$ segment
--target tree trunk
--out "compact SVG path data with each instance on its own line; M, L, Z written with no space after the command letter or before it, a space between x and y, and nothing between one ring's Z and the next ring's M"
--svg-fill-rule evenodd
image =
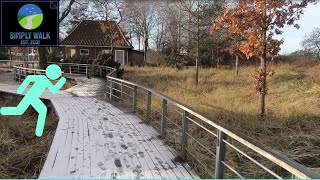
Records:
M266 87L267 89L266 77L267 73L266 72L266 53L265 53L260 57L261 61L261 82L260 99L260 114L263 118L265 115L265 102L266 90L267 92Z
M179 8L179 12L178 23L178 54L182 53L180 52L181 50L181 26L180 28L181 24L181 8Z
M47 52L48 52L46 48L47 47L38 47L39 61L39 69L43 69L45 70L47 66Z
M238 55L236 55L236 62L235 67L236 65L235 69L236 67L236 76L238 76L238 71L239 73L238 68Z
M138 46L138 50L140 51L141 50L140 43L141 41L141 37L139 33L137 34Z
M144 35L145 33L144 37L145 35L144 40L144 62L148 61L147 60L147 56L148 42L148 33L145 31Z
M11 62L12 60L12 56L11 47L9 47L9 56Z
M199 0L198 1L197 16L197 41L196 56L196 87L198 87L199 80L198 73L199 59L200 55L199 54L200 35L200 31L199 27L200 29L199 25L200 27L199 20L200 22L199 15Z

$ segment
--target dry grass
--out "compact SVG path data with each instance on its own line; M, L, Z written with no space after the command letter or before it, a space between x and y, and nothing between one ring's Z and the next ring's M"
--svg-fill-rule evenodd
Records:
M269 89L266 101L267 117L264 119L260 119L258 111L258 95L252 92L251 88L253 79L254 67L241 67L239 76L235 78L233 70L219 69L200 69L200 82L197 89L194 84L194 70L190 69L180 71L170 68L163 68L159 67L155 68L147 67L142 68L134 67L125 67L124 79L153 88L199 111L211 119L217 121L221 121L264 144L279 150L295 160L307 166L314 168L320 167L320 91L320 65L315 65L311 67L295 66L285 65L271 67L277 72L273 77L268 77L268 81ZM197 136L202 138L203 142L213 142L200 132L196 132ZM160 104L156 105L160 109Z
M46 159L47 154L51 145L54 134L56 127L57 122L53 112L49 112L47 118L43 136L39 138L35 136L35 130L37 119L37 113L33 109L29 108L27 112L22 116L0 116L0 178L38 178L39 174L44 163ZM0 98L0 107L5 106L13 106L17 105L18 101L7 101Z

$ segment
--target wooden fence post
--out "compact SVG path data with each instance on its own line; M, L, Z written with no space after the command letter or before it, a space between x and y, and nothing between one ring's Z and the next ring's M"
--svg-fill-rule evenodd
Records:
M147 105L146 116L146 120L149 124L151 112L151 93L148 89L147 94Z
M167 100L165 99L163 99L162 104L162 114L161 118L162 116L161 121L161 134L163 138L165 135L166 128L167 122L167 118L166 120L167 114Z
M182 116L182 144L181 142L182 146L182 158L185 160L187 160L187 156L188 150L187 152L188 146L188 129L189 121L187 117L188 116L188 112L184 110Z
M133 93L133 112L136 112L137 100L137 86L134 86Z
M225 159L226 149L226 145L224 141L227 137L226 134L219 130L218 129L217 138L216 156L215 179L223 179L224 175L224 164L222 163Z

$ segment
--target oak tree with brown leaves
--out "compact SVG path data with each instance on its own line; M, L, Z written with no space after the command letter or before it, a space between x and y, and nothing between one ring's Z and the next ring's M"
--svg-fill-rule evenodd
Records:
M267 89L266 78L268 74L272 75L273 71L268 72L266 66L267 54L272 58L278 54L280 50L280 46L283 42L283 40L273 39L274 35L279 35L284 32L280 29L287 25L292 25L299 29L299 25L295 23L303 13L303 9L309 4L307 3L315 2L315 0L304 0L300 1L282 0L236 0L235 4L227 6L225 8L224 14L219 18L218 22L214 24L210 30L212 33L222 28L226 28L231 36L241 36L246 39L239 44L239 50L244 53L247 57L258 56L261 62L261 66L257 72L259 73L255 77L255 84L254 89L259 93L260 101L260 110L261 116L265 116L265 96L267 93Z

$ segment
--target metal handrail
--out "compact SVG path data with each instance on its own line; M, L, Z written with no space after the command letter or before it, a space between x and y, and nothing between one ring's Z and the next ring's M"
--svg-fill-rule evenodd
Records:
M304 166L291 159L284 155L280 152L263 145L256 141L240 133L228 126L220 122L216 122L209 119L202 115L197 111L191 108L184 104L179 102L174 99L163 94L153 89L131 82L113 77L107 76L108 85L110 92L108 91L109 97L112 101L113 91L116 87L112 84L120 83L122 87L125 86L132 86L133 91L133 105L135 105L137 100L135 96L136 89L141 89L151 94L161 98L163 102L162 111L162 116L166 117L166 113L167 103L173 104L174 106L178 107L183 111L185 116L183 121L188 121L189 115L191 115L199 119L204 123L218 130L217 136L217 141L223 144L224 148L220 145L217 146L216 173L216 178L223 178L224 164L225 164L224 159L226 149L225 148L226 137L230 138L236 141L260 155L264 157L274 164L276 164L291 173L294 177L301 178L320 178L319 174ZM187 122L182 122L184 127L185 134L189 133L188 132L188 127L185 123ZM183 134L182 141L186 143L186 135ZM147 100L147 106L149 108L151 100ZM270 169L265 170L274 175ZM165 121L167 118L161 118L161 121ZM147 109L147 117L149 112L150 110ZM182 157L186 155L182 152ZM280 178L276 174L275 177ZM198 126L202 129L204 127ZM187 147L187 144L183 145Z
M116 87L112 84L116 84L121 86L120 92L122 96L115 96L122 101L126 101L123 99L123 94L128 94L123 92L124 86L131 87L133 94L131 94L133 110L137 110L137 96L138 88L148 93L146 101L147 105L147 109L146 118L151 117L149 118L154 119L150 116L151 100L153 95L158 98L162 99L162 103L161 116L162 116L160 124L161 128L161 135L165 135L167 119L167 105L169 103L182 110L182 137L181 142L182 150L181 154L182 158L187 159L188 148L188 136L191 136L188 132L188 122L192 123L191 116L197 118L208 125L218 130L216 134L213 132L209 134L215 134L217 139L216 154L215 178L223 178L224 171L225 167L234 170L231 166L227 166L225 160L226 145L230 146L230 143L226 141L227 137L237 141L241 144L267 159L271 162L281 167L291 173L294 177L301 178L320 178L319 174L289 158L281 153L266 146L240 133L228 126L219 122L214 122L202 115L197 111L155 90L127 81L113 77L116 73L116 69L103 66L110 71L106 76L108 82L109 92L107 92L111 101L115 95L113 91ZM23 69L26 73L28 71L45 73L45 70L33 69L22 67L24 65L14 66L15 80L18 74L18 80L22 81L21 73ZM71 65L83 66L88 67L85 63L81 65L69 63L57 63L61 66L71 67ZM264 166L263 167L266 171L272 174L275 173ZM205 128L199 124L195 123L199 128ZM86 68L86 73L88 73L88 68ZM276 178L280 178L277 174ZM210 130L206 128L205 131Z
M62 68L62 67L66 67L69 71L69 73L67 72L61 72L64 74L82 74L89 75L90 73L90 69L91 67L95 67L99 69L100 72L99 73L100 77L105 77L106 74L108 76L112 76L116 77L116 72L118 71L114 68L109 67L105 66L94 65L86 64L65 63L60 63L48 62L48 64L56 64ZM28 72L30 72L34 74L45 74L45 70L41 69L30 68L24 67L25 63L23 63L14 66L14 79L20 81L21 81L26 77ZM72 72L72 67L75 66L79 67L77 70ZM85 67L85 71L81 71L80 68L81 67ZM104 74L103 71L104 70L105 71L105 75Z

